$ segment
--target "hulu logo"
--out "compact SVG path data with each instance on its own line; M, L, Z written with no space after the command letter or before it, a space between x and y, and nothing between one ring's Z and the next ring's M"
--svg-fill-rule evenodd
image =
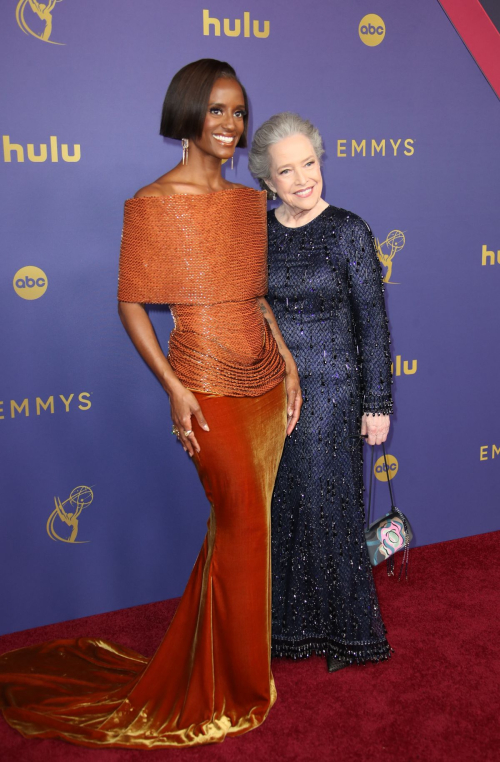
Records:
M500 249L496 253L496 259L494 250L488 250L486 245L482 245L482 265L484 266L488 264L493 265L495 264L495 260L500 265Z
M38 153L35 153L35 144L28 144L26 149L27 157L30 162L39 163L47 161L50 153L50 162L59 162L59 147L62 161L67 162L78 162L81 158L81 148L79 144L73 144L73 153L70 154L68 145L64 144L58 145L58 140L56 136L50 136L50 141L49 146L46 144L40 144ZM8 163L12 162L13 155L16 155L17 162L21 163L25 161L25 152L24 148L21 144L11 143L9 135L3 135L3 148L4 162Z
M406 375L414 375L417 371L417 360L412 360L411 368L407 360L402 361L402 357L399 355L397 355L395 364L391 364L391 373L394 375L399 376L403 374Z
M270 33L270 21L263 21L263 30L260 29L260 22L254 19L251 25L250 12L243 12L243 22L239 19L235 19L231 27L231 19L223 18L223 28L225 36L234 37L240 37L243 27L243 37L251 37L253 32L253 36L260 38L267 38ZM209 17L209 10L203 10L203 34L209 37L212 30L215 36L221 36L221 20Z

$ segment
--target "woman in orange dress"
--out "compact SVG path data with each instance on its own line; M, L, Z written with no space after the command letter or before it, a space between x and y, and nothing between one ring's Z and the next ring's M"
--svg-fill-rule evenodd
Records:
M208 533L174 618L155 655L150 660L114 643L88 638L55 641L11 652L0 657L0 705L7 721L27 737L58 738L86 746L140 748L181 747L220 741L256 727L264 721L276 695L270 667L270 500L286 432L291 432L299 415L301 400L296 368L263 297L266 292L266 193L229 183L221 175L221 162L232 157L237 144L246 145L247 96L230 65L204 58L181 69L172 80L164 102L161 134L183 142L183 162L126 202L119 277L120 316L129 336L168 394L175 433L195 464L211 505ZM175 322L167 358L160 347L143 304L169 303Z

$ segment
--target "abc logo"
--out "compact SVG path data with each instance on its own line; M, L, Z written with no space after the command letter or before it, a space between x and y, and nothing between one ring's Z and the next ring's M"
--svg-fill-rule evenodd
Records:
M381 481L387 481L393 479L397 473L399 467L397 459L392 455L388 454L386 455L387 461L387 469L385 463L383 455L377 460L374 466L374 473L377 479Z
M26 266L17 271L13 280L13 287L17 294L22 298L28 300L34 300L40 298L45 292L47 288L48 282L47 276L40 268L32 266Z
M358 31L360 38L365 45L370 46L377 46L382 42L385 36L385 24L381 17L375 14L369 14L364 16L360 22Z

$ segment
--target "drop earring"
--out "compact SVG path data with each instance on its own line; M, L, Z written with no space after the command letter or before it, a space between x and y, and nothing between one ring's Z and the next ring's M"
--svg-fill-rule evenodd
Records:
M234 158L232 155L231 160L231 170L234 170L234 163L233 158Z
M187 165L188 161L189 141L188 139L182 139L182 163L183 165Z

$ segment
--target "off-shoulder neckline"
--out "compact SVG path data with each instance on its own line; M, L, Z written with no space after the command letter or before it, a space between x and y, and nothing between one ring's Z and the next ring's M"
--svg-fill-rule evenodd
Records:
M156 201L171 200L179 198L204 198L216 196L227 193L241 192L242 191L247 192L249 191L261 195L266 193L266 191L259 191L250 187L237 187L235 188L228 188L208 193L196 194L183 193L157 196L149 196L133 197L126 200L129 201L143 201L147 200L150 201L154 200Z
M332 209L332 205L329 204L326 208L322 210L318 215L308 222L302 225L294 227L288 226L280 222L275 213L277 209L270 210L271 218L275 220L278 225L283 229L292 231L297 230L301 230L312 224L317 220L321 218L327 211Z

